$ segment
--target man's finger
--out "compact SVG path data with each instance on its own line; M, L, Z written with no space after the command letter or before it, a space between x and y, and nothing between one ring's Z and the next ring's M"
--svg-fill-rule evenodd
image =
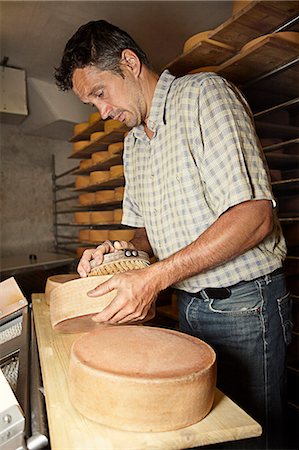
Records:
M122 315L118 318L120 319L125 317L129 314L132 313L131 309L127 307L128 308L124 307L124 303L123 300L118 299L120 298L115 297L115 299L105 308L99 313L92 317L92 321L93 320L97 322L105 322L114 323L113 319L116 314L120 313Z
M94 248L92 249L88 249L84 251L81 259L78 266L77 270L80 276L85 278L90 271L90 265L89 261L93 258L93 254L95 250Z
M116 280L115 279L114 280L115 276L112 276L110 279L101 284L100 284L95 288L87 292L87 295L90 297L97 297L101 296L110 292L114 289L117 288Z

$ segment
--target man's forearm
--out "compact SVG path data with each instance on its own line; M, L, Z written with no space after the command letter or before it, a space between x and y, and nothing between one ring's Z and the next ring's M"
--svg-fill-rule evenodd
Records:
M217 221L193 242L183 249L162 261L155 264L151 267L153 277L159 285L160 290L164 289L173 284L195 275L213 268L231 260L257 245L272 231L272 206L270 201L265 200L257 201L244 202L232 208L221 216Z
M141 250L147 252L151 257L153 254L153 252L147 236L146 230L144 228L140 228L135 231L135 233L134 238L130 241L134 246L137 250Z

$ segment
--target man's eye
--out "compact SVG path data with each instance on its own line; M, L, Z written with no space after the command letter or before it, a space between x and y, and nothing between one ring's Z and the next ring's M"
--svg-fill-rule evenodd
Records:
M100 98L103 96L103 92L99 92L98 94L97 92L97 97Z

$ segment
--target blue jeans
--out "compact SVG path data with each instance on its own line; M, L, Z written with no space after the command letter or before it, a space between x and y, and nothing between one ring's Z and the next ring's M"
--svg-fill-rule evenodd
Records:
M258 440L253 440L240 448L285 448L282 425L286 414L286 348L291 339L292 324L291 319L291 302L285 283L285 278L283 274L273 273L248 282L241 282L231 287L231 297L224 299L209 298L206 294L202 294L205 298L201 299L183 291L177 291L179 300L180 318L180 330L204 340L213 347L217 355L217 387L231 398L263 426L263 437Z

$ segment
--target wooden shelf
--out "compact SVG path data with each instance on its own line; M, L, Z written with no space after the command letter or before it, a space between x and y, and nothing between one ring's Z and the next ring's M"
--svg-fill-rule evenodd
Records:
M77 142L83 140L89 140L91 134L97 132L104 131L104 121L102 120L98 120L85 129L82 133L75 135L69 139L69 142L73 142L71 143Z
M103 189L113 188L123 186L125 181L124 177L117 177L119 178L110 179L104 182L92 185L90 185L85 188L75 188L74 191L77 192L94 192Z
M123 161L122 154L118 154L102 162L89 167L85 169L79 169L72 172L72 175L84 175L94 171L106 170L110 168L111 166L115 165L119 165L123 163Z
M298 1L252 1L246 6L235 14L229 19L218 27L211 33L210 38L225 43L235 46L238 50L240 48L249 41L263 34L271 33L272 31L292 18L299 12Z
M257 42L247 49L242 51L231 58L221 65L216 72L234 83L240 85L281 66L293 60L298 57L299 49L299 44L295 44L280 38L278 35L268 35L270 36L265 36L263 40ZM275 82L275 90L277 88Z
M70 222L66 223L55 223L56 226L73 227L87 228L94 229L99 229L99 230L108 228L111 229L115 230L120 229L131 229L131 228L121 224L111 223L113 224L81 224Z
M260 138L265 138L267 137L284 139L285 138L291 139L299 137L299 127L287 125L281 125L276 123L256 121L255 124L257 133Z
M279 194L288 193L288 194L295 193L299 193L299 178L294 178L296 179L284 180L280 181L272 182L272 187L275 194Z
M100 210L120 208L122 207L122 201L120 200L114 200L116 201L111 201L94 203L89 205L80 205L73 207L73 211L72 212L96 211Z
M265 153L271 151L279 149L283 147L283 148L299 144L299 138L290 140L286 141L283 141L279 143L264 147L263 146L263 150Z
M299 167L299 155L294 154L294 155L285 154L281 153L269 152L265 154L268 164L271 169L277 169L282 170L293 169Z
M107 150L108 146L113 143L116 143L124 140L124 133L130 130L125 126L121 127L123 128L119 128L108 133L101 138L97 140L92 142L80 151L75 152L68 157L71 159L85 159L89 158L91 154L96 152L103 151Z

